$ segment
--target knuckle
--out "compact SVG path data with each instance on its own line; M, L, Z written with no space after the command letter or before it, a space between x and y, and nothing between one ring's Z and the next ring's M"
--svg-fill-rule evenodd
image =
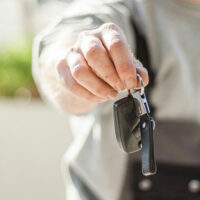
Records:
M118 32L119 28L118 25L114 24L116 23L108 22L110 23L106 23L102 25L102 28L108 30L117 30Z
M79 34L80 38L81 38L89 35L89 31L83 31Z
M121 49L125 47L125 43L119 38L116 38L112 39L112 40L110 44L110 51Z
M73 47L69 47L67 50L67 54L71 54L70 53L75 51L75 48Z
M100 54L102 52L102 48L99 46L100 45L94 42L93 42L89 44L87 49L85 53L86 59L90 59L95 56Z
M66 59L68 59L73 53L78 52L78 48L75 46L71 46L73 47L69 47L66 52Z
M87 72L87 68L84 66L80 64L77 64L77 65L73 67L72 72L72 76L77 79L79 79L83 76L85 76Z
M74 47L70 47L67 49L66 56L67 61L68 59L68 57L69 59L71 55L77 51L78 50Z
M90 31L83 31L79 33L78 38L77 40L80 41L82 40L90 34Z
M108 74L105 74L103 78L108 82L115 84L118 80L119 81L116 75L116 73L112 72Z

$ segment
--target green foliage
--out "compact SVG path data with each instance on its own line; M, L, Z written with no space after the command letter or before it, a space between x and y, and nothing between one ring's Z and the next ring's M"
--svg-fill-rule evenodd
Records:
M5 49L1 49L0 54L0 96L10 97L14 97L16 95L16 91L20 88L25 88L29 90L33 97L34 96L38 96L38 94L32 77L31 66L32 49L32 45L31 41L21 42L11 44L13 45L8 45Z

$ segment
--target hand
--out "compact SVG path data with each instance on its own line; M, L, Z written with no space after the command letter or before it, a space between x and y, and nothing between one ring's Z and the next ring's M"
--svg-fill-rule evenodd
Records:
M143 79L145 85L148 85L148 72L136 58L132 55L123 32L118 26L112 23L107 23L96 29L81 32L75 44L70 48L69 48L65 59L61 60L57 66L58 73L61 80L63 80L64 87L74 95L90 102L102 102L110 99L114 99L118 94L118 92L127 89L136 88L140 88L140 83L137 79L136 73L139 73Z

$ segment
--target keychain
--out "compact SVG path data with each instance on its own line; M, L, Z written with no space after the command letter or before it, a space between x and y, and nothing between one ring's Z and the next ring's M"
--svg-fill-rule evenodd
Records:
M142 150L142 172L144 176L152 175L156 173L156 165L154 156L153 134L155 127L155 122L150 115L150 111L148 103L145 94L144 87L144 83L140 75L138 73L137 76L140 81L141 85L141 89L137 90L129 90L128 96L119 100L114 103L114 120L116 137L121 149L125 152L129 154Z

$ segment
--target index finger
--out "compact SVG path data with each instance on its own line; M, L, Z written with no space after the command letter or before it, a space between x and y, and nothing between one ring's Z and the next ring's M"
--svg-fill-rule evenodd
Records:
M128 89L135 88L137 85L136 68L133 63L133 57L130 51L125 37L123 33L119 27L114 24L110 23L106 24L101 33L101 38L102 42L109 53L112 60L115 66L117 72L120 78L125 84L127 88Z

